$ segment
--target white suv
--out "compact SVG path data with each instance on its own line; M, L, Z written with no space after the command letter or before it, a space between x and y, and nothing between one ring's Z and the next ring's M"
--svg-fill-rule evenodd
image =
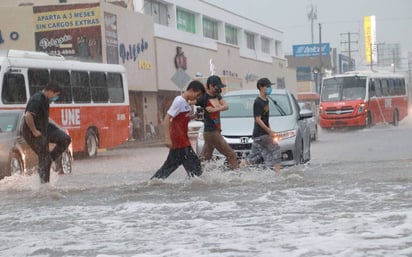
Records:
M282 155L282 166L289 166L304 163L310 160L311 156L310 149L311 138L310 129L304 119L313 117L313 113L309 110L300 110L299 106L294 96L290 91L282 89L275 89L269 97L270 115L269 121L271 129L277 133L275 139L281 147ZM258 90L242 90L228 92L223 97L228 104L229 110L221 112L222 135L237 154L239 158L243 158L249 154L253 140L252 135L254 123L253 110L254 99L259 95ZM203 128L200 128L198 135L196 147L197 152L199 155L204 145L203 134ZM213 154L217 157L223 157L216 150Z

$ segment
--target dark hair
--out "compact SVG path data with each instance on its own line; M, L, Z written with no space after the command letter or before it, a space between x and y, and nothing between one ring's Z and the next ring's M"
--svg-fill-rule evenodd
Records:
M199 81L198 80L195 80L191 81L187 87L186 91L187 90L193 90L195 92L201 92L203 95L205 92L205 88L203 84Z
M61 93L63 90L61 84L56 81L50 81L46 86L44 89L46 91L51 91L55 93Z
M267 78L262 78L258 80L257 83L257 89L261 89L259 88L264 87L270 86L269 87L272 85L274 85L274 83L273 83Z

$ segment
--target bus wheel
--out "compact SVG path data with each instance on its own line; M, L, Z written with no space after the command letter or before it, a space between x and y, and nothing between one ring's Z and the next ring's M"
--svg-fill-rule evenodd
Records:
M93 157L97 155L98 145L98 139L96 134L93 130L89 129L86 134L85 149L85 153L87 157Z
M393 116L393 126L398 126L399 124L399 115L397 110L395 110Z
M368 111L367 116L365 122L365 128L370 128L372 123L372 119L370 111L369 113Z
M23 163L19 155L18 154L13 152L11 155L9 163L9 167L10 175L23 175Z

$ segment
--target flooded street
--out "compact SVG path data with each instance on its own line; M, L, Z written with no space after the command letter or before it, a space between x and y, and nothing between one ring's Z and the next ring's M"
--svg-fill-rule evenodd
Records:
M281 176L266 170L245 168L238 172L226 171L217 163L210 163L205 166L205 173L201 178L188 179L183 168L179 168L170 178L163 182L149 182L149 179L166 158L167 151L164 147L141 148L123 148L99 153L98 157L92 160L85 159L75 160L73 174L64 176L53 174L50 185L40 185L37 175L26 177L10 177L0 181L0 256L167 256L351 256L412 256L412 127L407 120L398 127L383 125L369 129L345 131L321 131L318 141L312 143L312 159L309 164L283 169Z

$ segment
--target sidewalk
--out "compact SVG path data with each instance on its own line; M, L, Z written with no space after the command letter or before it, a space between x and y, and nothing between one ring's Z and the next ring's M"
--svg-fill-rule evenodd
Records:
M119 146L119 148L131 148L150 147L160 147L165 146L163 138L153 138L155 139L150 139L138 140L128 141Z

